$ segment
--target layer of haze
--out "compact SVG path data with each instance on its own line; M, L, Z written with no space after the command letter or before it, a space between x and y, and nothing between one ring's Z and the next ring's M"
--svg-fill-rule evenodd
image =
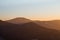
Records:
M60 0L0 0L0 19L5 20L6 20L17 17L23 17L28 18L34 20L49 20L60 19Z

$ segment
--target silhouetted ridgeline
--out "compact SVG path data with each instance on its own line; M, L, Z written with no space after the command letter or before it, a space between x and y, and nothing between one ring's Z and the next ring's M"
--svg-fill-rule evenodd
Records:
M33 21L22 17L18 17L10 20L6 20L7 22L17 24L22 24L27 23Z
M35 23L38 25L40 25L40 26L52 29L60 30L60 20L54 20L52 21L33 21ZM5 21L11 23L16 24L22 24L32 22L32 21L32 20L24 18L25 17L19 17L9 20L7 20Z
M29 22L21 25L9 23L4 21L0 21L0 36L4 38L6 40L34 40L32 39L41 40L60 40L60 31L54 30L56 29L49 29L45 27L43 27L33 22Z

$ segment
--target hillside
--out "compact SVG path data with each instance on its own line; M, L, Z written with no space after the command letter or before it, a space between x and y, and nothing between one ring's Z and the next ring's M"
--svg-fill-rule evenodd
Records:
M41 40L56 40L60 39L60 31L58 31L54 29L50 29L40 26L33 22L26 23L22 25L14 24L3 21L0 21L0 36L7 40L30 40L34 39Z
M34 21L33 19L33 21L29 19L21 17L19 17L9 20L7 20L5 21L10 23L17 24L23 24L31 22L37 23L36 24L41 26L44 27L52 29L60 30L60 20L56 20L48 21Z
M18 18L9 19L11 20L6 20L6 22L17 24L22 24L27 23L32 21L32 20L24 18L25 17L16 17Z
M60 30L60 20L55 20L51 21L35 21L33 22L39 25L44 27L53 29Z

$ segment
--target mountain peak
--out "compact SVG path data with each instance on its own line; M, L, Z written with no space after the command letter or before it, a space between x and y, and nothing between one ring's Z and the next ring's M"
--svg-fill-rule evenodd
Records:
M21 24L31 22L31 20L29 19L27 19L23 17L16 17L16 18L9 20L6 21L12 23L17 24Z
M14 19L15 20L30 20L23 17L17 17L15 18ZM12 19L12 20L13 20L13 19Z

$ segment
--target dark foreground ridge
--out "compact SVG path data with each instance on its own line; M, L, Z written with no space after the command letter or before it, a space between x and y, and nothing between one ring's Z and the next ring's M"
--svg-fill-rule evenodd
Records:
M58 31L54 29L49 29L36 24L37 23L31 22L20 25L16 24L14 24L3 21L0 20L0 37L1 37L6 40L60 40L60 31Z

